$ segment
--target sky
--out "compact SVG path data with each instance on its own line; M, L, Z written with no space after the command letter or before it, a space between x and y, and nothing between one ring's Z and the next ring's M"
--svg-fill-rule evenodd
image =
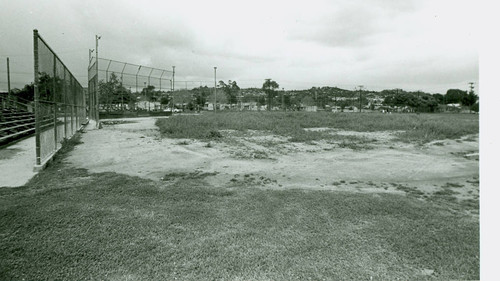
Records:
M16 1L0 0L0 90L7 89L6 56L10 58L11 87L20 87L33 80L33 28L37 30L81 83L86 87L89 49L95 47L95 35L99 35L99 57L170 70L175 65L176 81L200 81L211 86L214 80L214 67L217 67L217 80L235 80L240 87L261 87L264 79L271 78L286 90L328 86L350 89L363 85L364 89L377 91L396 88L412 91L420 90L432 93L445 93L449 88L467 89L469 82L479 83L478 30L478 10L476 2L459 0L368 0L247 1L212 0L208 1L184 1L53 0L49 1L21 0Z

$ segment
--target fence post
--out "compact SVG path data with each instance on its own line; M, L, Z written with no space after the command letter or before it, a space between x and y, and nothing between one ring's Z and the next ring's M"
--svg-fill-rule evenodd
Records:
M65 138L68 138L67 127L67 94L68 94L66 82L66 68L63 73L63 87L64 105L64 134Z
M6 60L7 62L7 75L8 93L8 97L7 99L8 103L12 103L13 97L12 99L11 93L10 76L10 65L9 58L8 56Z
M99 127L99 79L98 72L99 74L98 63L99 59L98 58L98 41L100 38L100 36L96 35L96 49L95 47L96 55L96 63L95 61L96 69L96 78L95 91L95 95L96 101L95 99L96 111L96 125L98 129Z
M56 64L57 60L55 54L53 54L53 81L52 85L53 95L53 109L54 111L53 116L54 136L54 149L56 152L57 148L57 141L58 143L57 136L57 111L56 92Z
M41 165L40 136L40 121L41 116L40 112L39 95L39 68L38 45L38 32L35 28L33 31L34 57L34 91L35 113L35 132L36 154L36 158L35 165Z
M121 93L121 108L122 112L124 110L123 97L123 73L125 69L125 68L127 65L127 63L125 63L123 68L121 72L120 78L121 80L121 86L122 86L120 91Z
M77 131L79 126L78 119L76 104L77 104L76 99L77 97L78 87L75 87L74 91L72 91L72 98L73 98L71 102L72 126L72 134L73 134ZM73 80L77 81L76 79Z

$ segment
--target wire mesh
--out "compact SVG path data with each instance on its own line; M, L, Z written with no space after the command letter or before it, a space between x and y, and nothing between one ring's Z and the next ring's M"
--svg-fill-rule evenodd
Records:
M86 118L86 104L83 88L74 76L67 68L57 55L35 30L34 35L35 77L35 107L36 129L36 164L39 165L51 157L51 155L61 147L64 140L72 137L80 127Z
M146 66L112 60L103 58L98 58L98 76L100 81L107 82L111 80L113 75L115 76L117 80L121 82L122 86L128 89L132 92L140 92L146 87L151 86L158 91L165 91L163 92L172 91L173 71L165 69L154 68Z

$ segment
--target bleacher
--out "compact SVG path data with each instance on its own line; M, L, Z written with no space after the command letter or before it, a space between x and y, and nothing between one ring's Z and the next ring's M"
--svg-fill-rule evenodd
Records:
M35 133L35 118L34 114L26 111L8 108L2 110L0 117L0 145L2 145L18 139Z
M0 105L1 109L0 118L0 145L5 145L35 133L35 116L31 109L30 111L29 101L25 101L17 98L10 98L6 95L0 95Z

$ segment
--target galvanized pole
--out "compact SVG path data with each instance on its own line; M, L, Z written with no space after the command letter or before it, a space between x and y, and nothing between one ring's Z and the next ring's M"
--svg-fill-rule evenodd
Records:
M8 99L10 102L11 98L11 94L10 79L10 68L9 57L7 57L7 73L8 89Z
M39 67L38 44L38 31L33 29L34 59L34 92L35 114L35 134L36 152L36 156L35 165L41 165L41 157L40 132L41 134L40 127L41 119L39 99Z
M136 74L136 94L138 91L138 73L139 73L142 66L139 66L138 70Z
M89 68L92 60L92 56L91 55L94 50L95 49L89 49Z
M151 69L150 74L148 76L148 87L150 84L150 78L152 73L154 69Z
M56 74L57 76L56 69L56 64L57 62L55 54L53 57L53 74L52 85L53 105L53 117L54 137L54 151L58 150L57 149L57 142L58 144L57 135L57 112L58 110L56 96Z
M67 125L67 107L68 101L67 94L66 77L66 69L63 73L63 88L64 106L64 134L65 138L68 138ZM73 115L73 109L71 112L71 119ZM72 130L71 133L73 133Z
M106 110L109 115L110 103L110 92L107 91L106 96L107 110ZM106 83L108 83L108 72L110 65L112 61L110 60L106 69Z
M123 97L123 87L121 87L120 91L121 93L121 106L122 112L124 107L123 100L124 100ZM125 63L123 69L122 69L120 78L121 82L121 86L124 86L123 85L123 73L125 68L127 64L128 63Z
M106 82L108 82L108 72L110 65L112 61L110 60L107 67L106 72Z
M95 62L96 68L96 110L96 127L99 128L99 80L98 75L99 71L98 66L98 41L101 37L102 36L95 35L96 43L96 49L95 47L96 55L96 64Z
M159 90L161 93L162 84L161 83L162 77L164 74L165 70L163 70L159 80L160 80L159 83Z
M217 90L216 73L217 67L214 67L214 113L216 113L217 105Z

